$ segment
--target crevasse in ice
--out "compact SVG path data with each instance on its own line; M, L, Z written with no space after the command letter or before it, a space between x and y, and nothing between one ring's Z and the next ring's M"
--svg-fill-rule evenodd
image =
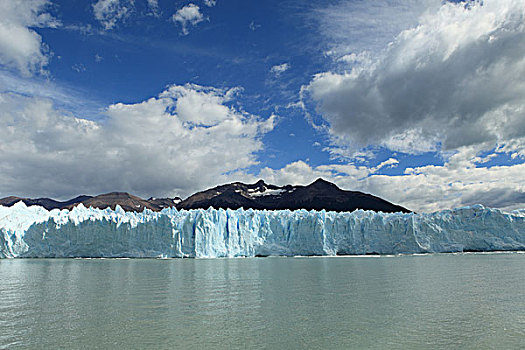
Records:
M124 212L118 205L116 210L86 208L80 205L72 210L47 210L36 206L28 207L21 202L11 207L0 207L0 258L25 257L188 257L205 258L209 257L321 255L372 254L514 250L525 250L525 209L507 213L479 205L425 214L382 213L358 210L353 212L298 211L234 210L187 210L165 209L160 212Z

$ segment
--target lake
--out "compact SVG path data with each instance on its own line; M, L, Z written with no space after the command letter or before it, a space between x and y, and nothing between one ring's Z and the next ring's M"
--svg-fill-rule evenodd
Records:
M164 260L148 259L28 259L0 260L0 349L147 349L193 348L236 349L254 348L273 349L338 349L361 348L390 349L452 348L477 349L482 348L525 349L525 253L496 253L492 254L442 254L415 256L391 256L312 258L175 259Z

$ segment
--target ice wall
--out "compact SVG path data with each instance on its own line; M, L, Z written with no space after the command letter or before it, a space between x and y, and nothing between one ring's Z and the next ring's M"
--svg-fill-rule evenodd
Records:
M27 257L218 257L285 255L391 254L408 253L512 250L525 250L525 210L506 213L479 205L427 214L380 213L360 210L348 213L318 211L215 210L187 210L166 209L160 212L145 211L140 213L125 212L119 207L115 210L86 208L81 205L72 210L47 210L37 206L27 207L21 202L11 207L0 207L0 258Z

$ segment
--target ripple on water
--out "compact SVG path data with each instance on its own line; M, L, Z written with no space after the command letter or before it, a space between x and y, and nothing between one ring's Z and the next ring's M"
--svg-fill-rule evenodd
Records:
M124 349L213 348L224 349L264 348L391 348L405 349L436 348L525 348L525 278L525 261L523 253L464 254L435 254L428 256L381 256L321 258L188 259L180 260L142 259L75 260L59 259L13 260L0 262L0 348L101 348Z

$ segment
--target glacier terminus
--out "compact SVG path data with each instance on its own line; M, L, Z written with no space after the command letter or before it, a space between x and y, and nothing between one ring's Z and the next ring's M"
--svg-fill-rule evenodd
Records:
M153 258L191 257L200 258L274 256L316 256L431 253L475 251L498 251L525 250L525 210L516 210L509 213L479 205L430 213L386 213L358 210L351 212L337 212L294 210L232 210L214 209L180 210L169 208L156 213L146 209L142 212L126 212L119 207L114 210L87 208L81 205L71 210L47 210L38 206L28 206L20 202L10 207L0 206L0 258L124 257Z

